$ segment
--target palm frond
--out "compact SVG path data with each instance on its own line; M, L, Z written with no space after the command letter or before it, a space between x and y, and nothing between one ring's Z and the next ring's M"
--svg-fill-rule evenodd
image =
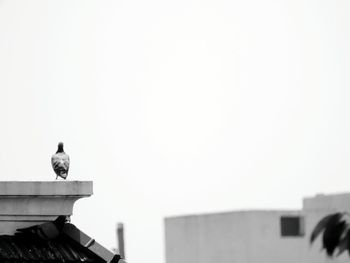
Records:
M312 232L310 238L310 243L313 243L318 236L323 233L322 239L323 249L325 249L328 256L333 256L334 252L338 250L337 256L348 250L350 254L350 222L348 213L343 213L337 212L339 213L334 213L326 216L319 221Z

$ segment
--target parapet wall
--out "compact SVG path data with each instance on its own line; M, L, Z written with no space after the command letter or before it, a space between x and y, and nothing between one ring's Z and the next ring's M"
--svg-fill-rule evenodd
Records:
M329 195L319 194L313 197L307 197L303 199L303 210L309 210L320 211L324 210L329 211L350 211L350 193L342 193L338 194L331 194Z
M91 196L93 192L93 185L91 181L55 181L45 182L41 181L37 182L32 181L28 182L18 181L4 181L0 183L0 234L13 234L17 228L26 227L47 221L54 220L57 216L62 215L71 216L73 213L73 208L75 201L81 198Z

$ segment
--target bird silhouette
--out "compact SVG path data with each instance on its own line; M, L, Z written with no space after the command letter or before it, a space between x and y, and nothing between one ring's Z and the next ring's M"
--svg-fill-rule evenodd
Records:
M58 148L56 153L52 156L51 161L52 166L57 176L56 177L56 181L58 177L58 176L64 179L66 179L68 175L69 168L70 162L69 156L65 153L63 148L63 144L61 141L58 145Z
M37 225L26 228L23 228L17 229L16 235L29 235L29 236L38 238L44 240L51 240L59 236L63 230L64 224L68 221L66 216L58 216L54 221L46 222L42 224Z

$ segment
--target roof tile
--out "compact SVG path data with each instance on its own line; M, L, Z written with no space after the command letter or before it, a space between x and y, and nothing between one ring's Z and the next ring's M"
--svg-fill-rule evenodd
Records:
M62 236L53 240L46 241L26 236L16 236L0 235L0 262L16 262L31 263L38 262L43 263L50 262L63 263L67 262L74 263L86 262L90 263L101 262L98 258L88 251L82 246L73 242L69 238Z

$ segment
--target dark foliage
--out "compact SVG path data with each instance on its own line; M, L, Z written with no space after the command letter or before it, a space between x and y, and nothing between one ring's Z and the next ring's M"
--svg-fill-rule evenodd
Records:
M338 212L333 214L328 215L321 219L315 227L311 234L310 238L310 242L313 243L318 236L323 233L322 240L323 247L326 251L327 255L332 256L337 249L337 256L347 250L350 255L350 218L349 214L345 212L343 213Z

